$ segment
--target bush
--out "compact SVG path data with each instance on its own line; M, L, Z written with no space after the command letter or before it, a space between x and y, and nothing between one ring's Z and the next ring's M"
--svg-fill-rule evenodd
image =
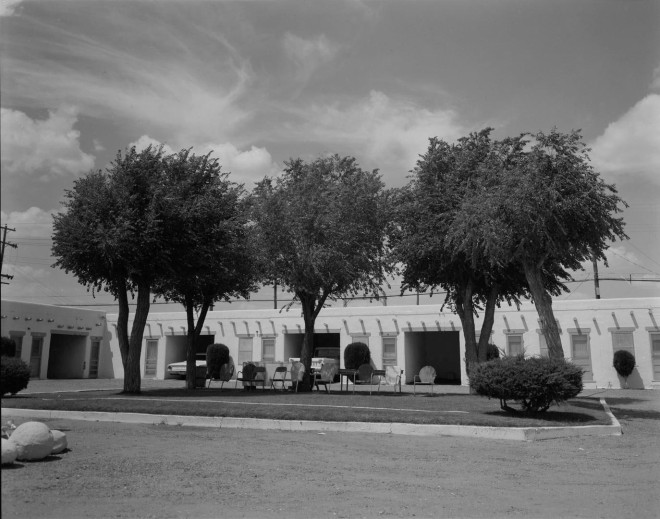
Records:
M370 363L371 357L369 347L364 343L356 342L348 345L344 351L344 364L346 369L358 369L363 364Z
M27 388L30 377L30 369L28 365L20 359L3 355L0 359L0 387L2 396L8 393L14 395L20 391Z
M8 337L0 337L1 345L1 356L15 357L16 353L16 345L14 340Z
M552 403L558 404L575 397L582 391L582 369L565 360L540 357L525 358L522 354L491 361L474 366L470 375L470 386L477 394L500 400L500 407L509 412L518 412L507 405L507 401L514 401L519 403L525 413L530 414L546 411Z
M499 348L495 345L491 343L490 342L487 346L487 359L488 361L501 358L500 357L500 352Z
M614 353L613 360L613 366L619 375L625 379L631 375L635 367L636 363L634 355L628 351L624 350L619 350Z
M223 344L212 344L207 347L206 353L207 375L214 379L220 378L220 371L223 365L229 363L230 353L229 348Z

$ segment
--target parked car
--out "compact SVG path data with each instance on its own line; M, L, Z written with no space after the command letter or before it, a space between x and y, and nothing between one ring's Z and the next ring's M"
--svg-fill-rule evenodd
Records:
M169 364L167 367L167 372L169 376L173 377L182 378L186 378L186 373L187 363L185 360L178 362ZM206 368L206 354L202 353L198 353L196 356L196 366Z

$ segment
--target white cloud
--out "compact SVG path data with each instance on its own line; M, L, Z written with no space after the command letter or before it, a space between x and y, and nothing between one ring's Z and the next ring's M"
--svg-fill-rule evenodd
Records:
M9 16L13 15L15 11L18 6L23 0L0 0L0 17L5 16Z
M74 129L77 119L77 110L72 107L61 107L55 111L49 111L48 118L44 120L32 119L20 111L2 108L0 115L1 123L2 173L12 175L39 175L42 180L48 180L55 176L74 176L87 171L94 166L94 156L84 153L80 147L80 132Z
M231 143L226 143L215 145L205 145L207 152L213 150L213 154L218 157L223 170L231 172L232 176L238 178L242 182L259 180L266 175L272 175L277 169L270 154L267 149L253 146L248 150L242 151L237 148Z
M273 161L271 154L266 148L252 146L247 150L240 150L230 142L216 144L207 143L192 147L192 152L198 155L204 155L211 152L212 156L217 158L222 167L222 171L231 173L231 180L241 183L248 183L252 181L258 181L266 175L272 175L277 173L279 169ZM137 141L129 144L139 150L145 149L148 145L157 146L162 145L159 141L143 134ZM163 149L166 154L173 154L175 149L165 143Z
M297 36L287 31L283 41L283 47L288 57L296 64L299 80L306 81L313 73L317 69L334 58L339 50L339 46L331 42L325 35L321 35L313 39L305 39Z
M152 138L147 135L142 135L138 140L133 142L129 144L129 148L134 146L138 152L143 150L150 146L153 148L157 148L162 145L164 154L169 155L176 153L168 144L161 143L157 140Z
M35 238L50 238L52 229L52 215L58 211L45 211L37 207L31 207L25 211L19 212L13 211L9 213L1 211L0 215L2 222L11 228L16 229L16 234L22 237ZM11 233L8 238L11 239Z
M305 121L289 129L301 140L323 143L333 147L327 151L343 154L353 153L361 164L366 160L382 169L385 176L390 174L402 179L415 165L419 155L426 151L429 137L437 137L451 141L461 136L465 130L458 121L457 113L450 109L427 109L404 99L394 99L379 91L372 91L367 98L345 106L333 105L315 105L297 110L297 115Z
M13 47L20 48L22 53L8 52L3 64L3 94L19 105L54 107L64 100L79 107L81 113L95 118L112 120L126 131L166 135L181 141L197 142L211 138L227 138L239 125L253 117L254 105L247 108L240 105L245 93L253 78L251 66L226 39L222 30L207 19L200 22L199 15L182 21L179 13L187 7L175 2L163 2L156 11L146 2L128 2L126 9L116 9L113 2L94 2L97 20L103 20L103 29L90 33L91 29L70 31L67 24L58 21L48 26L48 55L43 52L44 41L17 37ZM143 21L157 15L159 21L146 27ZM84 16L76 14L70 24L83 23ZM74 4L64 6L75 10ZM60 17L67 18L66 9Z
M619 119L608 126L602 135L595 139L591 145L591 159L596 170L611 178L630 178L641 177L645 180L660 184L660 94L650 94L640 101Z

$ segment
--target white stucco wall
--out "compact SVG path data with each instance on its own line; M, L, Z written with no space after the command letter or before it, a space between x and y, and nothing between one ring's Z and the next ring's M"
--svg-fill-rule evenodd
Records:
M654 380L650 333L660 333L660 298L610 299L554 302L553 308L560 327L565 357L571 358L570 334L587 334L590 347L593 381L585 387L621 387L622 382L612 366L613 348L612 331L631 331L634 342L634 351L638 366L629 380L630 387L660 387L660 380ZM316 333L339 333L341 354L346 345L361 337L368 338L374 365L382 368L382 340L384 336L395 337L397 346L397 363L401 369L417 363L412 356L414 349L405 345L425 340L423 335L408 333L431 331L459 331L460 379L463 384L467 383L464 363L465 345L458 316L447 311L440 312L440 305L398 307L372 306L368 307L326 308L320 312L316 325ZM300 309L294 308L287 312L272 310L239 310L210 312L206 320L204 333L214 335L214 341L228 346L234 359L239 359L239 339L252 340L252 360L260 360L262 354L261 337L275 337L276 362L288 361L288 352L285 345L295 342L290 334L301 334L304 330ZM519 310L514 307L504 307L496 311L492 342L504 350L507 334L517 333L522 335L526 355L539 355L540 347L538 316L533 305L527 302ZM183 312L150 313L149 320L152 336L164 337L184 334L185 316ZM113 325L116 321L116 314L108 314L110 329L115 372L121 373L121 364ZM159 359L159 373L163 372L172 355L168 352ZM406 380L411 380L414 373L405 373ZM482 322L477 318L478 328Z
M585 387L622 387L622 382L611 364L614 350L612 332L627 332L632 336L637 367L628 381L630 387L660 387L660 373L654 373L651 334L660 334L660 298L638 298L571 301L555 301L553 308L560 327L563 347L567 358L571 358L571 334L586 336L590 349L593 381ZM415 344L422 348L434 348L432 333L425 336L422 332L441 331L459 331L458 352L450 351L430 356L436 364L450 363L457 353L460 357L460 381L467 384L464 361L465 345L458 316L441 310L439 305L397 307L373 306L323 309L317 320L315 333L339 333L341 355L348 344L357 340L368 341L374 366L381 369L383 360L383 337L396 339L397 366L408 371L414 371L420 362L414 356L422 354ZM2 300L2 335L22 337L22 359L30 364L32 339L43 337L42 355L38 368L40 379L47 376L50 359L50 342L53 334L81 337L70 342L84 341L84 357L77 351L70 359L70 366L60 358L53 359L51 364L57 370L89 377L89 360L92 339L101 341L98 378L123 378L123 370L116 333L117 314L74 308L14 302ZM265 310L214 311L208 314L203 333L213 337L214 342L226 344L238 365L240 341L251 346L250 357L257 361L262 359L262 337L275 338L275 363L287 362L290 355L286 345L297 343L304 330L302 317L297 307L289 311ZM143 347L142 373L147 339L158 341L157 378L165 378L167 364L185 357L185 314L181 312L152 312L149 316ZM518 310L514 306L497 309L491 341L504 351L509 334L521 334L526 355L539 355L541 346L537 313L533 305L528 302ZM415 373L406 372L405 380L410 381ZM660 366L660 357L655 364Z
M89 364L92 340L100 341L100 353L98 378L117 378L117 372L113 370L110 360L114 354L110 346L105 313L99 311L2 300L0 307L2 336L22 337L21 358L30 366L33 338L43 338L42 351L36 378L47 378L49 363L56 373L62 373L86 379L89 375ZM58 357L50 360L50 350L51 340L54 334L58 337L57 341L68 341L72 346L71 355L64 359ZM62 345L57 349L61 350L67 346Z

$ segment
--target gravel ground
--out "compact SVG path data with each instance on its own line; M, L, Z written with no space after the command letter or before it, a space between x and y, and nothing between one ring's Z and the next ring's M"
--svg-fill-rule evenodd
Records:
M66 430L71 450L40 462L22 463L2 470L2 518L68 517L139 517L150 518L189 517L269 517L274 514L289 518L328 517L544 517L660 518L660 393L656 391L601 391L624 428L624 436L571 438L527 443L451 437L436 438L346 433L295 433L275 431L207 429L58 420L46 421L51 428Z

